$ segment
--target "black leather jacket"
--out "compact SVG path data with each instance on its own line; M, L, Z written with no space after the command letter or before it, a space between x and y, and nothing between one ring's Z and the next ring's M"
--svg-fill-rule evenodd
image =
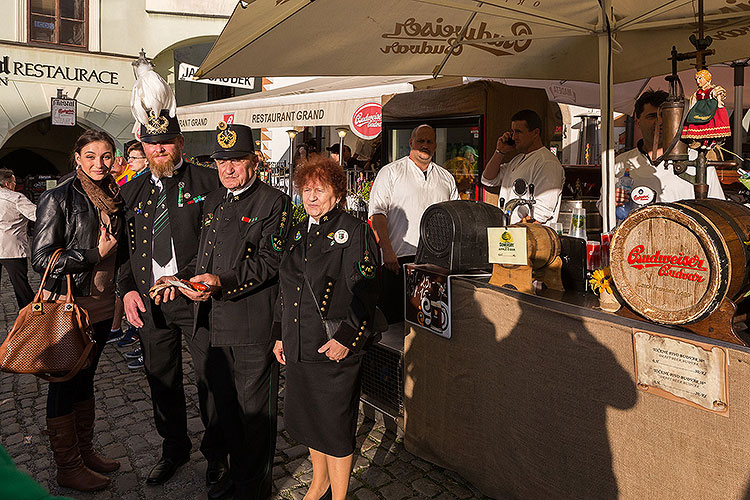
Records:
M37 206L37 217L32 245L32 267L40 274L44 273L49 260L54 252L61 247L65 249L52 271L45 288L51 291L64 293L66 289L65 275L70 273L73 281L73 296L90 296L93 269L100 261L98 246L100 222L98 211L85 193L77 177L73 176L67 179L56 187L43 193ZM121 242L123 223L120 223L117 238ZM119 244L118 249L125 246Z

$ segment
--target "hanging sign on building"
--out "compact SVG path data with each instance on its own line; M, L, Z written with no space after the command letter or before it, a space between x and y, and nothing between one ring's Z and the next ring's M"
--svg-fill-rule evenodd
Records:
M350 127L357 136L368 140L376 138L381 132L382 128L382 105L376 102L368 102L358 107L352 115Z
M195 79L194 76L198 69L198 67L187 63L181 62L178 69L178 79L184 81L199 83L225 86L249 89L255 89L255 77L214 78L210 79Z
M65 98L51 98L51 121L52 125L71 126L76 126L77 108L77 102L75 99Z

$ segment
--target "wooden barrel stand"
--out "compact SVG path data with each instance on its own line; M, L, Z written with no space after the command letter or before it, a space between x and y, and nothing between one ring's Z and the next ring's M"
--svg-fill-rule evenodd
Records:
M508 227L525 227L527 231L527 252L529 265L514 265L494 264L490 284L512 288L527 293L534 293L532 281L537 280L545 284L548 289L564 291L561 278L562 261L560 257L561 244L560 239L556 232L547 226L540 224L533 223L531 224L516 224Z

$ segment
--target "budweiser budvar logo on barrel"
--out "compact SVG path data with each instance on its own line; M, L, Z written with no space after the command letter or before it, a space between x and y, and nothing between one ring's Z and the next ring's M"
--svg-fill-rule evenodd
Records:
M710 271L705 265L704 260L695 255L691 256L680 252L677 254L663 254L658 250L652 254L646 253L644 245L636 245L630 251L627 258L627 262L631 267L639 270L654 267L658 267L658 276L668 277L690 281L703 282L706 278L706 274Z

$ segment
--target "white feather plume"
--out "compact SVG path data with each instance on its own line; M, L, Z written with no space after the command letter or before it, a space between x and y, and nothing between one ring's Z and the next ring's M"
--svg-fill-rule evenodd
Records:
M139 128L139 124L147 125L150 110L158 116L162 109L168 110L171 117L176 117L176 99L173 91L164 79L154 71L153 66L149 60L145 58L145 53L141 51L141 57L133 63L136 74L136 81L132 90L130 103L133 116L136 120L135 129Z

